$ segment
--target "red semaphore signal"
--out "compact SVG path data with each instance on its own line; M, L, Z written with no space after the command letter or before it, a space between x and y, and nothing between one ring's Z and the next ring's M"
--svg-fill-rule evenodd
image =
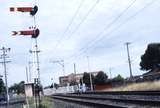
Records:
M28 36L32 36L32 38L37 38L38 37L40 33L39 29L34 29L36 30L32 30L18 31L11 31L14 33L12 34L13 36L17 35L21 35Z
M15 11L22 12L27 12L31 13L29 14L33 16L37 13L38 9L38 6L33 6L35 7L10 7L10 11L13 12L17 12Z

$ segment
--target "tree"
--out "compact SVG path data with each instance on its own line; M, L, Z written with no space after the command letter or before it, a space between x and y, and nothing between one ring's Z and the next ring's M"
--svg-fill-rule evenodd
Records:
M90 73L84 72L83 77L83 83L87 84L85 85L89 87L90 87ZM94 77L91 73L92 82L94 85Z
M25 82L23 81L20 82L20 83L12 85L9 89L10 92L13 92L19 94L24 94L25 93L24 86Z
M95 84L105 84L107 79L108 79L108 76L102 71L98 72L98 73L95 77Z
M57 90L59 87L60 86L56 83L54 83L54 86Z
M0 94L4 93L5 91L5 86L3 81L0 77Z
M71 86L77 85L78 84L75 80L71 80L70 85Z
M120 74L114 78L114 80L119 81L124 81L124 79Z
M50 86L50 88L53 88L53 82Z
M83 84L82 77L79 82L81 86Z
M139 69L144 70L153 70L159 68L160 68L160 64L159 66L160 62L160 43L151 43L153 44L149 44L145 52L146 53L142 55L141 58L140 66L141 68Z

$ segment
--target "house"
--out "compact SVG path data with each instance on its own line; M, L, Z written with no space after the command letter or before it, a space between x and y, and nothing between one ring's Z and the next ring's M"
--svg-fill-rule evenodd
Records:
M76 74L72 73L72 74L67 75L69 76L63 76L59 77L59 82L61 86L67 86L65 85L72 83L70 82L74 81L78 83L81 81L79 80L83 78L83 74L85 73L80 73ZM97 75L99 71L95 71L97 72L87 72L90 73L95 76Z

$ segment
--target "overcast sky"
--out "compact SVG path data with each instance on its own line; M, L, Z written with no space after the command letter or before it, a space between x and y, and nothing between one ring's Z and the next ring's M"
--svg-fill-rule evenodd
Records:
M52 77L54 82L58 82L58 77L63 75L62 66L57 63L51 63L51 61L60 60L64 60L65 66L65 74L67 75L74 72L73 67L73 63L76 63L76 67L77 73L82 73L88 71L87 55L89 59L90 71L97 71L102 70L107 73L110 78L109 72L109 68L112 68L112 77L120 74L124 77L129 77L129 72L127 58L127 53L126 49L125 42L131 42L130 46L130 52L132 63L133 75L139 75L145 73L139 70L140 57L145 51L147 44L160 41L159 34L160 36L160 26L159 22L160 16L159 12L160 10L160 0L37 0L37 4L40 9L36 15L36 21L37 25L41 32L38 38L38 44L41 51L40 56L40 65L41 79L43 84L47 85L51 84L51 79ZM17 30L28 30L29 26L33 26L33 18L27 13L20 13L18 12L14 13L9 12L9 7L28 6L34 6L34 0L17 0L19 1L11 0L0 0L0 19L0 47L10 47L11 51L7 54L10 56L11 63L7 64L8 79L9 85L24 80L26 81L25 68L28 64L28 62L33 60L33 55L28 52L34 46L34 40L29 37L19 36L13 37L11 31ZM32 74L32 78L34 78L34 64L31 67ZM4 75L2 65L0 69L0 74Z

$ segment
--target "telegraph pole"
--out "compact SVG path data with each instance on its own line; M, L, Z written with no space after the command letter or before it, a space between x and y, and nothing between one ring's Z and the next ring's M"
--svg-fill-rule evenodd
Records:
M88 68L89 73L90 77L90 81L91 91L93 91L93 85L91 72L90 67L89 60L89 56L87 56Z
M133 77L132 72L131 62L129 50L129 45L132 43L129 42L124 43L126 44L127 49L128 61L130 74L130 78L132 78Z
M1 60L2 58L3 60L1 63L3 64L4 68L5 84L6 88L6 93L7 97L6 95L7 104L7 108L9 107L9 99L8 86L8 80L7 76L6 63L9 63L11 61L7 61L6 58L8 58L6 53L11 50L10 49L10 48L1 47L3 48L1 49L0 50L2 50Z

